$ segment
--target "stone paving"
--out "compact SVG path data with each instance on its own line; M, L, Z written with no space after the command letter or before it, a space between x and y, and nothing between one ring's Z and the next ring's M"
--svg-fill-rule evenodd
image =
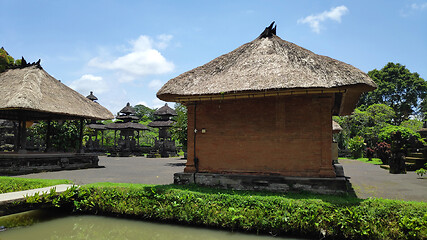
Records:
M413 201L422 201L427 202L427 178L420 179L418 175L413 171L409 171L405 174L390 174L388 170L382 169L379 165L375 165L355 160L343 159L338 161L343 165L345 175L351 177L350 181L356 194L359 198L367 198L372 197Z
M46 172L17 176L27 178L64 179L72 180L75 184L80 185L97 182L133 183L156 184L169 184L173 183L173 174L177 172L182 172L185 166L186 160L178 158L162 158L126 157L121 158L117 157L100 157L99 165L105 168L87 169L66 171ZM427 202L427 178L419 179L415 172L409 172L406 174L391 174L386 170L380 168L380 166L353 160L338 160L343 165L345 175L349 177L354 190L359 198L379 197L383 198L413 201L423 201Z
M14 192L12 192L0 194L0 205L5 204L16 201L24 200L26 196L32 196L37 193L39 194L48 193L49 193L52 188L55 188L56 193L60 193L65 191L72 186L74 186L71 184L62 184L58 185L49 187L35 189L22 191Z

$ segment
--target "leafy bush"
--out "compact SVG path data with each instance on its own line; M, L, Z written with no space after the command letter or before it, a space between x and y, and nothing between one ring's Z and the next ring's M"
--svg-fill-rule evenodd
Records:
M165 186L131 185L120 184L116 187L110 186L104 187L94 186L71 190L66 192L57 199L50 197L50 201L56 206L73 205L74 211L98 214L111 215L170 222L175 222L221 228L281 235L298 235L306 237L320 238L324 237L342 239L424 239L427 235L427 203L419 202L408 202L380 199L374 199L362 200L357 198L306 194L278 194L263 192L259 193L251 192L239 192L189 186ZM47 201L43 199L36 202Z
M381 129L381 131L379 134L379 140L384 142L391 143L392 139L392 134L399 131L401 134L403 139L408 142L411 142L411 138L415 138L421 142L421 138L420 134L408 128L400 126L394 126L390 125Z
M352 154L352 157L355 158L359 158L363 157L363 151L365 146L363 137L357 136L352 138L351 138L348 143L348 147Z
M416 171L417 175L421 176L420 177L420 178L424 177L422 176L425 175L427 172L425 169L421 168L417 170Z
M382 142L378 143L375 149L378 159L379 157L383 163L384 164L388 164L391 156L391 145L385 142Z
M423 124L424 123L420 120L414 119L409 119L411 120L407 120L401 123L400 126L408 128L415 132L416 132L422 128Z

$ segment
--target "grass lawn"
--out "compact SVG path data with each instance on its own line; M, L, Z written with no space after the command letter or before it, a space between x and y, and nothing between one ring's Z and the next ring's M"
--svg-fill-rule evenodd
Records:
M11 177L0 176L0 193L4 193L11 192L27 190L32 189L40 188L62 184L72 184L72 181L68 180L60 179L27 179L23 178Z
M345 158L341 157L338 159L348 159L360 161L373 164L376 165L380 165L384 164L382 162L379 158L372 158L372 162L371 160L370 162L368 158L359 158L355 159L351 158Z

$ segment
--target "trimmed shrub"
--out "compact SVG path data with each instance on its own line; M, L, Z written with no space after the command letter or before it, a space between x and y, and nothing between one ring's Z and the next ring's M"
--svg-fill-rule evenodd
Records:
M356 158L360 158L363 157L363 153L365 146L363 137L359 136L358 136L351 138L348 143L348 147L352 154L352 157L356 159Z

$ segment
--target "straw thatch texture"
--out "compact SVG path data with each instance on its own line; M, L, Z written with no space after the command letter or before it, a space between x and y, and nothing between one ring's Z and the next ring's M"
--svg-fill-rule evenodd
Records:
M135 115L136 113L135 109L131 106L129 102L128 102L126 106L120 110L120 114L121 113L129 115Z
M149 123L148 126L151 127L157 128L162 127L170 127L174 125L175 123L175 122L171 120L166 120L168 121L154 121Z
M115 123L110 123L106 125L107 130L108 129L117 130L148 130L148 127L142 124L133 122L113 122Z
M333 121L332 122L332 129L333 133L338 133L343 130L342 128L337 122Z
M101 120L114 118L111 112L99 104L90 100L58 81L41 68L33 65L25 68L10 69L0 74L0 118L11 119L19 119L23 117L27 120L44 119L50 118L57 119L78 119L80 118Z
M165 105L158 109L154 112L154 115L161 116L169 115L172 116L177 116L177 115L176 111L168 106L167 103Z
M170 80L158 91L157 97L165 101L176 101L178 97L226 94L230 93L294 89L324 89L344 87L361 86L364 91L376 89L376 84L364 72L350 65L328 57L319 55L273 35L272 37L258 38L253 41L243 45L231 52L221 56L204 65L184 73L175 78Z

